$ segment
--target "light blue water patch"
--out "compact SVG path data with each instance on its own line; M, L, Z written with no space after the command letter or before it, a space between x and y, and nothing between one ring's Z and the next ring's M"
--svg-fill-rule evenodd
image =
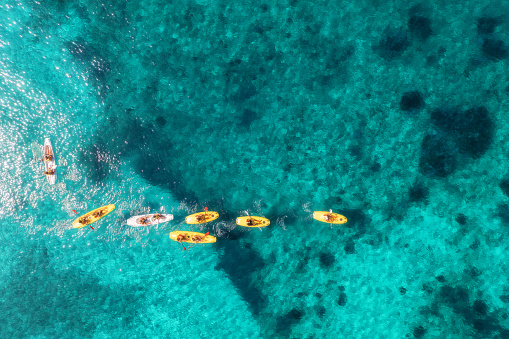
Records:
M220 3L203 1L170 3L163 1L126 2L93 0L79 3L12 1L0 5L0 168L4 175L0 176L0 338L202 338L333 338L470 337L495 338L508 336L507 239L508 205L506 141L507 45L504 20L499 15L505 4L464 2L460 5L353 2ZM58 164L56 185L49 185L42 174L41 147L45 137L52 138ZM217 237L216 244L181 245L168 238L173 230L205 231ZM72 229L72 222L79 214L113 203L117 208L90 228ZM158 212L174 214L172 222L149 227L128 227L125 222L133 215ZM207 208L220 214L218 221L201 226L184 224L185 216ZM331 209L348 217L348 224L333 226L312 219L313 211ZM247 214L269 217L271 225L261 230L236 226L235 218Z

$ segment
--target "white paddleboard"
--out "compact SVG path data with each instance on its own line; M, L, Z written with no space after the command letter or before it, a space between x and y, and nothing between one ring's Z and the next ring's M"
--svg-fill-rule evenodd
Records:
M55 184L56 180L56 171L57 167L55 157L54 151L53 147L49 138L45 138L43 149L43 160L45 167L45 172L52 170L54 170L54 174L50 175L45 175L50 185L51 184ZM47 160L46 157L51 157L51 160Z

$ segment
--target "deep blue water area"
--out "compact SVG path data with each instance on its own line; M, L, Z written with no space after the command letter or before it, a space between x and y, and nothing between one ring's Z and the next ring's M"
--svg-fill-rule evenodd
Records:
M5 0L0 5L0 223L0 338L509 338L508 286L509 184L508 162L509 58L509 2L313 1L294 0L271 2L120 0L49 1ZM174 230L206 231L218 238L215 244L201 244L186 250L167 236ZM45 137L51 137L58 165L56 185L49 185L42 172L41 149ZM113 203L117 208L90 228L72 229L76 215ZM157 212L174 214L174 221L149 227L131 227L125 223L131 216ZM331 210L348 217L347 224L331 226L312 219L313 211ZM247 214L268 217L272 225L262 229L237 227L235 218ZM185 224L185 216L205 209L219 212L219 219L201 226Z

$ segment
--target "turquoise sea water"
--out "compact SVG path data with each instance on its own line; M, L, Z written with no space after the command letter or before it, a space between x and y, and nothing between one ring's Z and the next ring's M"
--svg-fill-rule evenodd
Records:
M444 2L368 1L345 2L288 0L275 2L175 1L52 1L4 0L0 5L0 193L0 338L509 338L508 286L509 182L508 164L509 28L508 3L469 1ZM167 237L172 230L201 230L184 222L184 216L204 209L220 212L220 218L202 228L219 238L215 244L196 246L187 251ZM56 186L47 185L38 156L45 137L51 137L59 166ZM175 220L155 227L131 228L124 222L133 215L156 211L174 214ZM75 216L113 202L117 209L90 228L71 229ZM235 217L248 213L268 217L272 225L262 231L235 226ZM313 211L331 209L348 217L348 224L332 227L312 219Z

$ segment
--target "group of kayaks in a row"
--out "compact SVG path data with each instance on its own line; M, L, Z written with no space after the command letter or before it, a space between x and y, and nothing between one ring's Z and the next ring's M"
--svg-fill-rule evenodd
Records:
M91 225L107 215L115 209L115 204L111 204L97 208L84 214L74 220L72 224L73 228L80 228L89 226L93 229ZM174 219L173 214L166 214L156 213L154 214L149 214L133 216L127 220L127 224L134 227L139 227L162 224ZM216 242L216 238L208 233L203 233L177 230L170 233L171 239L180 243L212 243ZM45 174L50 184L55 184L56 180L56 164L53 147L49 138L45 138L43 149L43 159L45 166ZM219 217L219 213L212 211L208 211L206 206L204 211L192 214L185 218L186 224L203 224L214 220ZM320 221L332 224L343 224L347 222L347 218L330 210L329 212L321 211L317 211L313 213L313 218ZM237 217L236 221L237 225L247 227L256 227L260 228L270 225L269 219L258 216L248 216Z
M171 239L180 243L215 243L217 238L207 233L177 230L172 232L168 235ZM155 225L168 222L174 218L172 214L164 214L157 213L153 214L149 214L133 216L126 221L129 226L137 227ZM73 228L80 228L88 226L102 218L114 210L116 205L110 204L93 210L75 219L72 224ZM206 206L204 211L188 215L185 219L187 224L203 224L214 220L219 217L219 213L214 211L209 211ZM347 218L330 210L329 212L321 211L314 211L313 218L320 221L332 224L343 224L347 222ZM269 219L258 216L248 216L237 217L236 222L237 225L247 227L256 227L260 228L270 225Z
M162 224L174 219L173 214L164 214L156 213L154 214L138 215L128 219L127 224L134 227L138 227ZM115 209L115 204L110 204L96 209L85 214L74 220L73 224L73 228L80 228L88 226L102 218ZM210 235L197 232L183 231L174 231L169 234L171 239L179 242L198 243L211 243L216 242L216 237ZM219 217L219 213L212 211L208 211L206 207L203 212L192 214L185 218L186 224L203 224L214 220ZM246 216L237 218L237 224L246 227L267 227L271 222L266 218L255 216Z

